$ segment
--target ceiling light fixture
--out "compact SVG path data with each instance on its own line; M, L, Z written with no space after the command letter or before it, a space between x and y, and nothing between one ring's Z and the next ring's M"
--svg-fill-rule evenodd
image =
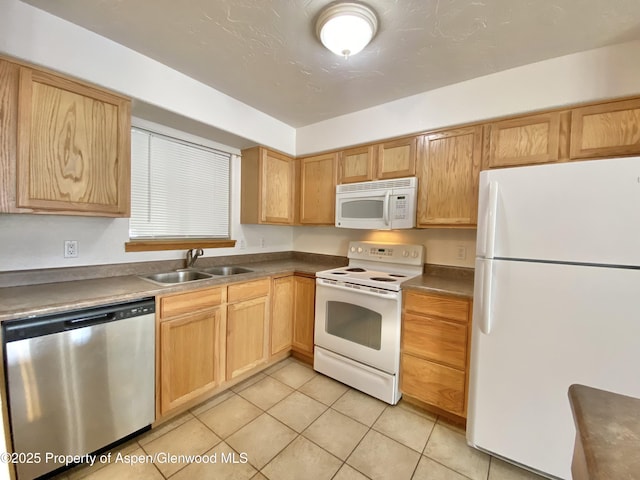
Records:
M374 11L365 5L353 2L341 2L332 4L320 13L316 22L316 34L323 45L328 49L336 54L347 58L360 52L371 40L377 32L378 21Z

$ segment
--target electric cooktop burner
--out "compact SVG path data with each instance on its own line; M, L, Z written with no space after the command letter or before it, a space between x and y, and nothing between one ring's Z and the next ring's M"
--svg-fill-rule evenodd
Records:
M348 252L349 265L318 272L315 275L320 279L330 280L334 284L344 285L358 290L358 286L369 287L383 291L400 291L403 282L421 274L423 269L423 247L419 245L389 244L380 244L369 242L350 242Z

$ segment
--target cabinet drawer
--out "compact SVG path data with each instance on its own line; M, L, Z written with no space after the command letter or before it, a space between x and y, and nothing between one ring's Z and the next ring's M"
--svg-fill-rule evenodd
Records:
M461 369L465 368L466 360L467 326L461 324L408 313L403 318L402 348L404 353L409 353L416 356L446 364Z
M192 291L163 297L160 298L160 317L163 319L169 317L173 317L187 313L192 313L196 311L220 305L223 301L223 293L224 287L218 287L209 289Z
M468 316L469 304L468 300L420 293L406 290L404 298L404 307L405 311L426 315L431 315L465 323L468 323Z
M257 297L265 296L269 294L270 279L268 278L252 281L228 286L228 303L231 303Z
M465 416L465 375L463 371L430 362L407 354L403 354L401 370L401 391L405 394L460 416Z

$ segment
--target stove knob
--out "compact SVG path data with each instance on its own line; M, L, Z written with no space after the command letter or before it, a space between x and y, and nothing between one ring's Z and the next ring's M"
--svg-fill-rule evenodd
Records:
M419 255L418 251L413 251L412 253L412 257L415 258L417 258Z
M363 252L363 248L362 247L358 247L357 250L358 253L362 253Z
M352 246L351 248L350 246L350 250L352 253L356 251L356 247Z
M409 256L409 252L406 250L404 250L403 253L403 257L407 257Z

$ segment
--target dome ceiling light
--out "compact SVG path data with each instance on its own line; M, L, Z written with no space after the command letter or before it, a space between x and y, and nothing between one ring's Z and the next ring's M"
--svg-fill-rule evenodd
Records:
M353 2L341 2L330 5L321 12L316 21L316 34L318 38L325 47L334 53L347 58L360 52L371 40L377 32L378 21L374 11L365 5Z

